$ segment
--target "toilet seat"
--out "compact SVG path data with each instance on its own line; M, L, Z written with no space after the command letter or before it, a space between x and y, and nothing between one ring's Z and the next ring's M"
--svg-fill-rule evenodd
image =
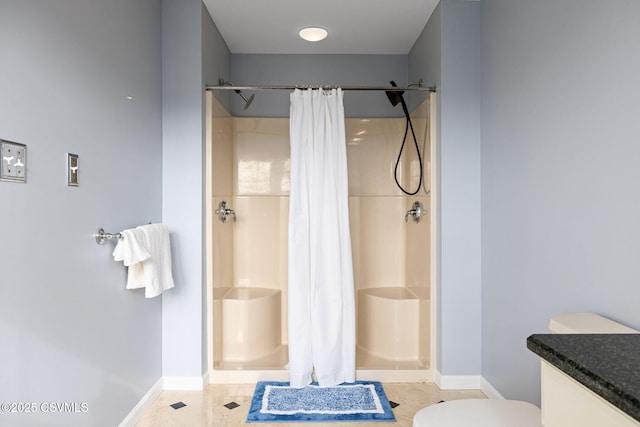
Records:
M521 401L490 399L464 399L444 402L426 407L417 412L413 420L413 427L511 427L515 426L522 427L541 427L541 420L540 409L531 403Z

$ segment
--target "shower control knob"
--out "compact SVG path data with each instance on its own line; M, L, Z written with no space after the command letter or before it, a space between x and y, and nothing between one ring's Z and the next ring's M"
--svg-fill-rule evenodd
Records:
M418 201L415 201L413 204L411 209L407 211L404 218L406 224L408 221L408 219L410 215L412 216L412 220L417 223L419 222L422 215L426 213L423 208L422 204Z
M231 209L226 207L226 201L221 201L218 206L218 208L215 212L216 216L217 214L219 218L224 224L227 220L229 216L233 216L233 221L236 222L236 216L235 211Z

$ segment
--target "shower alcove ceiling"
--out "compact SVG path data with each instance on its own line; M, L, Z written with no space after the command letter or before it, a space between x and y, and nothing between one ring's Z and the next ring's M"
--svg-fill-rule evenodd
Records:
M287 242L289 175L289 118L263 118L231 117L209 91L207 97L207 206L208 278L209 361L210 377L219 382L249 382L259 380L287 380ZM391 381L427 381L432 379L433 353L431 271L431 203L429 191L420 190L416 196L406 196L397 189L393 180L394 165L404 132L404 118L346 118L349 189L349 209L356 302L357 378ZM425 184L429 188L432 128L428 129L428 116L434 102L433 95L411 114L419 145L425 149ZM407 150L400 167L403 184L415 189L419 174L414 150ZM426 211L419 222L405 221L405 214L415 201L420 201ZM223 223L214 212L222 200L235 212L236 222L232 215Z

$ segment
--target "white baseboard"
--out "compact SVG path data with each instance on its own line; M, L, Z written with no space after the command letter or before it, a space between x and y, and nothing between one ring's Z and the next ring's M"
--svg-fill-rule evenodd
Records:
M203 389L205 388L211 383L210 378L210 371L207 371L203 374L202 379L203 385Z
M437 369L434 373L434 381L441 390L467 390L474 389L481 390L488 398L504 400L504 396L487 380L481 376L460 376L442 375Z
M164 382L163 390L193 391L202 391L209 383L209 376L208 373L201 376L167 376L163 377L163 384Z
M153 402L160 394L164 390L202 391L209 384L210 372L206 372L203 376L181 377L161 377L140 400L136 406L131 411L119 425L119 427L134 427L142 418L149 409Z
M467 376L447 375L442 375L437 369L434 373L434 381L441 390L472 390L474 389L481 390L481 376L471 375Z
M481 385L480 389L488 398L492 399L496 399L505 400L505 397L487 380L483 377L481 377Z
M119 427L134 427L139 422L155 400L160 394L163 389L163 378L160 378L140 400L137 404L119 425Z

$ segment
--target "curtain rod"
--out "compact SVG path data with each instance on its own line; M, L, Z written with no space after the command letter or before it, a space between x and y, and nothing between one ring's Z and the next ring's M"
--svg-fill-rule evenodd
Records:
M291 90L299 89L303 90L310 89L335 89L340 88L344 91L423 91L436 92L436 87L414 86L399 87L385 86L351 86L329 85L306 85L284 86L236 86L220 85L216 86L208 85L204 87L207 90L231 90L240 91L244 90L249 91L274 90Z

